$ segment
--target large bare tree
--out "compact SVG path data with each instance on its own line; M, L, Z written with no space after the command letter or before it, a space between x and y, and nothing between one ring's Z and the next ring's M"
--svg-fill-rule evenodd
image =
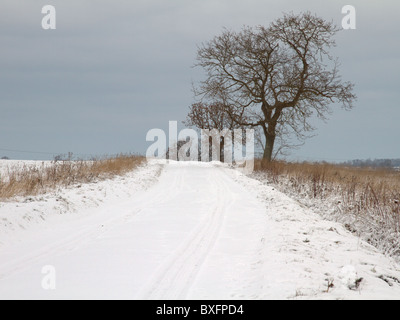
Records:
M287 14L266 27L260 26L256 28L246 27L239 32L226 30L220 35L199 47L196 65L205 69L207 77L195 89L195 93L204 100L218 101L225 106L225 112L239 125L249 127L261 127L265 138L264 160L271 160L278 131L292 133L303 139L313 128L308 121L315 114L324 120L331 111L331 106L337 103L347 110L351 109L356 98L353 89L354 85L349 82L343 82L338 70L339 64L337 59L331 55L330 50L335 44L333 37L339 30L335 25L308 12L297 15Z

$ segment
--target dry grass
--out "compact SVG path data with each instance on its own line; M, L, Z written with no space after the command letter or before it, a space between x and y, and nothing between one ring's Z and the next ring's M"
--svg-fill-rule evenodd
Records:
M371 244L381 249L389 255L400 256L400 173L392 170L347 167L329 164L298 163L276 162L268 163L261 161L256 161L256 171L266 173L268 180L281 189L296 195L299 200L307 200L303 202L322 202L334 208L334 219L344 221L347 229L363 238Z
M142 163L145 159L144 157L128 155L120 155L116 157L89 161L59 161L48 164L43 163L39 166L35 165L25 165L17 169L9 169L6 180L3 178L0 182L0 200L4 200L20 196L33 196L45 193L59 187L66 187L80 183L88 183L111 178L117 175L122 175L132 170Z

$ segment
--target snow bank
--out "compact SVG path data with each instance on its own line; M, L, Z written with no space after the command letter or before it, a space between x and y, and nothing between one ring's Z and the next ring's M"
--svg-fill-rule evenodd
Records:
M375 248L350 232L341 223L325 220L317 213L279 191L274 187L232 171L234 179L253 192L265 205L268 218L266 222L268 229L263 239L264 247L260 252L260 258L259 263L263 265L264 277L263 283L264 291L258 298L329 299L400 299L400 268L394 259L385 256ZM387 282L381 279L396 279Z
M68 188L61 187L54 191L44 195L19 198L18 201L0 202L0 249L2 244L12 241L17 241L25 233L29 230L36 231L35 227L45 222L51 225L52 221L63 221L67 222L88 214L92 214L91 209L95 209L100 206L105 202L125 201L140 191L144 190L157 181L157 178L161 171L163 164L154 160L153 162L144 164L135 170L123 176L116 176L115 178L88 184L81 184ZM3 172L7 172L10 168L16 170L25 166L34 166L39 167L45 165L51 165L52 162L32 161L16 161L8 160L0 162Z

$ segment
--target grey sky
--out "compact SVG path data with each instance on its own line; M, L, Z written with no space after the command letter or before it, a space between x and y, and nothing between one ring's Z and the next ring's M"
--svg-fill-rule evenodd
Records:
M355 111L347 112L337 109L327 123L316 122L318 136L308 141L305 146L293 153L293 159L330 160L343 160L357 158L400 158L398 138L400 111L398 103L400 79L399 2L394 0L375 1L369 0L340 1L250 0L132 0L128 1L80 0L58 1L0 0L0 156L7 155L13 158L41 159L51 157L51 153L64 153L71 151L80 155L98 155L125 152L144 152L150 144L145 141L146 132L153 128L167 128L169 120L183 121L193 100L190 82L201 80L203 71L191 68L195 60L197 45L220 33L223 27L239 30L243 25L266 25L286 12L311 11L340 25L342 17L341 8L348 3L357 8L357 30L343 31L338 35L335 51L342 64L341 72L344 79L355 83L358 100ZM54 5L57 11L57 30L45 30L41 29L42 7L47 4ZM46 152L36 154L5 151L4 149Z

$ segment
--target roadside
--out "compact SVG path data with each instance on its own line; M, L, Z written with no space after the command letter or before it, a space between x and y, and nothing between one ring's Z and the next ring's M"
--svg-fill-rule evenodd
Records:
M320 215L270 186L247 176L222 164L204 163L150 161L128 174L112 179L74 187L37 197L28 197L25 202L2 203L0 211L0 269L0 298L33 299L217 299L235 300L260 299L400 299L400 269L393 259L388 258L344 228L340 223L324 220ZM42 287L44 266L52 266L57 273L56 289L48 291Z

